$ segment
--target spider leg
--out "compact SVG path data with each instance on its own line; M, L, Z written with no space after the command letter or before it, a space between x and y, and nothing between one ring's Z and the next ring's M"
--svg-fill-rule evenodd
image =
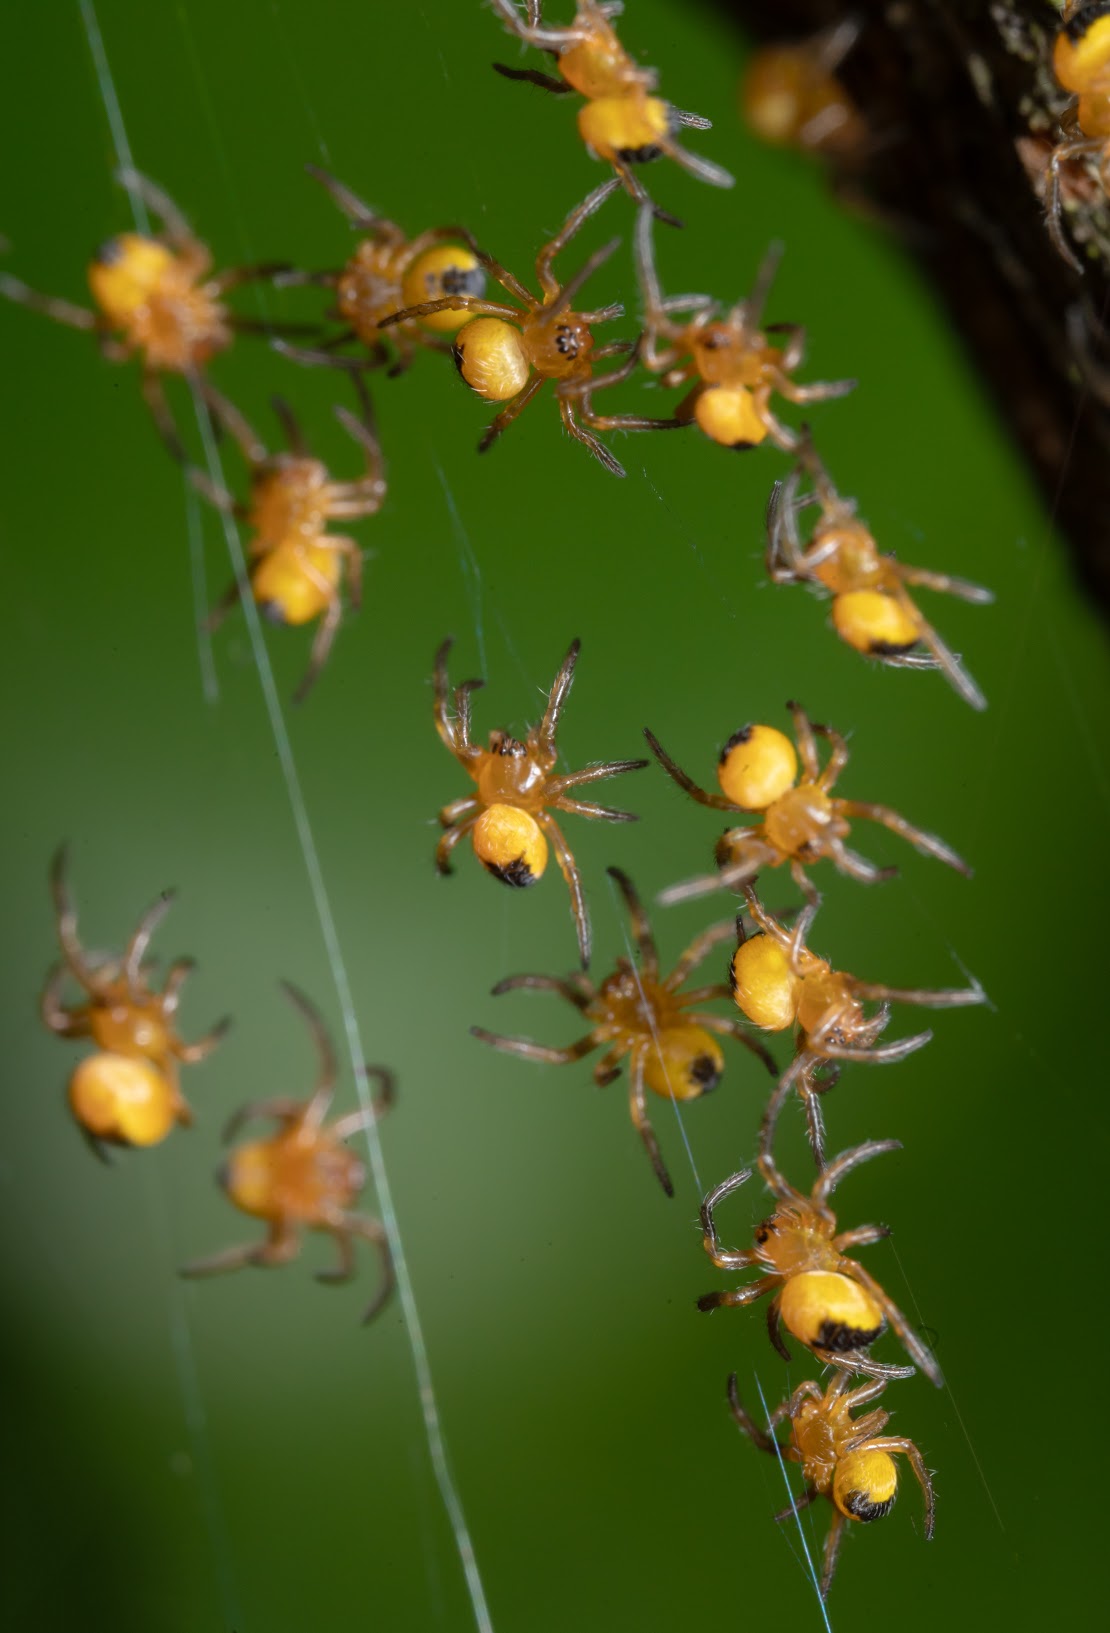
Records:
M537 741L544 749L553 750L560 716L573 682L574 674L580 651L581 642L577 638L571 642L550 689L543 717L537 732Z
M190 1045L180 1044L173 1052L183 1064L196 1064L205 1059L219 1044L227 1034L232 1025L231 1017L224 1017L203 1037Z
M863 1286L881 1307L891 1328L895 1332L907 1354L920 1371L938 1388L943 1386L944 1380L940 1367L932 1353L918 1336L900 1309L866 1269L853 1260L851 1264L851 1276Z
M338 1261L333 1267L315 1271L314 1279L323 1284L339 1285L349 1281L354 1275L356 1266L353 1240L345 1227L343 1214L338 1211L327 1215L326 1228L336 1244Z
M802 1098L806 1121L808 1141L819 1173L825 1166L825 1128L819 1095L804 1073L797 1085Z
M781 1313L781 1290L770 1302L766 1314L766 1323L769 1340L776 1352L789 1363L793 1359L783 1336Z
M249 578L241 583L235 580L210 610L201 627L211 632L217 630L227 617L240 603L243 594L251 594Z
M396 1083L393 1073L383 1067L364 1064L357 1075L364 1078L375 1078L380 1088L367 1108L358 1110L338 1119L332 1124L330 1132L339 1140L346 1140L356 1133L369 1128L379 1122L396 1101Z
M731 1307L744 1307L754 1302L778 1285L780 1278L772 1275L740 1288L724 1291L716 1291L700 1296L697 1300L697 1308L703 1313L710 1313L718 1308Z
M742 1169L722 1181L705 1196L700 1206L700 1219L703 1231L703 1246L715 1266L724 1269L747 1268L754 1260L751 1250L724 1249L721 1245L716 1225L715 1210L724 1199L741 1186L751 1177L751 1169Z
M690 975L717 946L735 940L735 928L731 920L710 927L697 936L683 952L669 975L663 983L664 990L674 993ZM681 1007L716 996L730 996L730 990L722 986L705 988L679 995L678 1002Z
M499 438L507 427L515 420L542 388L546 382L543 376L536 374L490 423L486 428L477 446L477 452L484 453Z
M90 1036L90 1031L84 1010L71 1011L62 1004L60 995L68 970L66 965L58 965L51 971L40 999L40 1015L45 1025L52 1031L61 1036L76 1038Z
M664 137L659 144L663 151L682 168L697 179L719 188L730 188L735 185L735 178L731 173L713 162L684 148L671 137ZM680 124L694 124L699 116L686 114L674 110ZM707 128L699 124L694 128Z
M549 808L590 818L621 822L639 821L638 815L591 802L558 797L549 801Z
M812 1200L821 1207L846 1175L862 1163L878 1155L902 1149L901 1141L893 1139L868 1141L840 1153L822 1172L812 1192Z
M367 1324L379 1314L391 1296L396 1282L395 1271L386 1230L380 1221L358 1214L345 1215L345 1224L347 1229L359 1235L374 1246L379 1257L380 1275L378 1290L362 1314L362 1324Z
M354 333L345 333L341 336L314 348L294 346L275 334L269 343L275 352L291 361L307 367L327 367L341 370L355 376L385 363L388 354L383 346L372 349L369 358L340 358L333 355L332 349L348 343Z
M803 1046L782 1075L766 1106L761 1123L759 1147L759 1168L765 1182L777 1197L792 1194L792 1189L775 1164L772 1150L777 1123L783 1107L792 1089L804 1079L816 1059L808 1049Z
M545 296L550 297L545 310L553 314L568 307L573 297L601 263L614 252L620 240L613 240L594 253L568 283L562 286L552 272L552 261L584 224L620 186L618 178L610 178L598 186L578 205L572 210L555 236L542 247L537 256L535 264L537 277Z
M126 947L122 963L122 974L133 997L141 986L141 967L154 933L171 908L176 897L176 890L164 891L143 916Z
M180 464L187 465L187 457L168 403L161 375L151 368L144 368L141 377L141 388L144 401L151 415L160 439L174 460Z
M780 1447L774 1436L763 1429L749 1416L739 1399L737 1383L737 1375L734 1371L729 1377L727 1385L727 1397L731 1413L738 1427L753 1443L760 1450L773 1455L788 1455L792 1448ZM780 1405L771 1414L771 1429L787 1415Z
M879 984L871 984L852 980L852 988L855 995L869 1001L900 1002L925 1007L937 1008L974 1006L986 1002L986 994L977 983L971 987L958 989L898 989Z
M187 1279L232 1271L251 1265L266 1268L277 1267L289 1262L297 1256L300 1244L296 1234L288 1226L271 1225L269 1237L261 1243L247 1244L226 1249L207 1258L193 1261L180 1268L179 1274Z
M45 295L32 289L23 281L0 271L0 295L65 325L79 330L92 331L101 325L96 313L59 298Z
M731 1037L743 1045L758 1058L771 1076L778 1077L778 1066L770 1052L761 1041L749 1034L740 1022L731 1018L702 1014L689 1016L691 1021L712 1032ZM722 995L727 995L727 989L722 989Z
M629 1099L631 1119L644 1145L655 1173L666 1195L673 1198L674 1187L662 1156L647 1110L643 1071L643 1054L641 1048L632 1052L629 1076Z
M929 1029L887 1045L859 1048L825 1042L821 1046L822 1056L838 1060L862 1063L894 1063L905 1058L931 1041L933 1034Z
M630 916L632 933L639 952L642 972L653 982L657 979L659 972L658 952L650 924L639 896L629 877L621 869L612 866L607 869L607 875L617 884Z
M477 812L462 822L446 830L441 837L437 845L435 855L435 865L438 873L445 876L453 872L449 859L452 851L459 841L475 827L481 813Z
M793 1498L790 1505L773 1516L774 1522L780 1524L792 1519L814 1503L820 1495L815 1487L808 1487L797 1497Z
M630 771L646 768L650 762L642 759L601 763L589 766L578 772L548 778L547 787L552 794L560 795L572 788L577 788Z
M1050 236L1059 253L1076 272L1082 273L1084 267L1064 236L1062 225L1062 209L1060 197L1060 166L1078 158L1101 153L1105 144L1105 138L1077 140L1055 147L1049 161L1047 179L1046 224Z
M284 980L279 983L286 996L306 1021L315 1046L318 1058L318 1074L311 1096L304 1107L303 1124L306 1131L314 1132L320 1128L329 1107L334 1089L337 1072L337 1062L332 1043L319 1012L303 993L290 982Z
M579 423L575 416L570 396L557 391L557 398L560 414L565 428L572 437L582 443L604 467L611 474L618 477L623 477L627 474L624 468L611 452L589 431Z
M924 1532L926 1540L932 1540L935 1524L935 1494L930 1475L920 1452L915 1443L904 1437L884 1436L865 1442L859 1449L869 1450L873 1449L882 1450L892 1453L899 1452L905 1454L922 1490L925 1507L925 1519Z
M953 849L938 837L916 827L891 808L879 804L839 799L836 806L848 816L879 823L906 840L923 855L932 856L969 878L972 870Z
M196 248L198 242L187 219L167 193L134 168L121 167L115 171L113 179L127 192L139 198L162 223L164 239L175 249L187 251Z
M536 69L526 69L514 68L495 62L490 64L497 73L510 80L530 83L548 92L561 95L572 93L574 89L570 84Z
M471 1035L490 1045L499 1051L542 1063L553 1064L570 1064L582 1058L598 1046L600 1039L595 1031L565 1047L546 1046L526 1039L496 1034L473 1025L470 1029Z
M825 1544L820 1582L820 1594L822 1601L827 1598L835 1572L843 1539L846 1522L845 1516L833 1504L833 1512Z
M815 737L814 732L824 730L813 725L803 707L795 701L788 701L787 707L792 716L795 734L805 780L823 787L827 785L822 781Z
M293 702L298 705L305 700L318 678L329 656L342 619L343 607L338 592L334 592L329 600L325 614L318 627L311 647L309 663L304 675L293 694Z
M995 599L993 591L958 577L907 566L893 560L890 565L902 582L917 587L927 588L938 593L947 593L973 604L991 604Z
M839 838L830 837L828 844L828 854L838 871L862 883L870 884L884 882L898 876L899 870L896 865L881 866L872 862L846 847Z
M492 988L492 995L501 995L512 990L539 990L555 992L580 1010L585 1011L595 994L592 984L580 977L565 979L540 975L524 974L503 979ZM585 990L576 985L576 980L583 980Z
M940 668L951 686L973 709L982 710L987 707L987 700L975 681L963 667L959 659L941 638L933 626L927 622L913 604L911 599L902 591L895 597L899 602L906 605L917 621L920 641L927 647L936 667ZM881 661L895 661L879 653Z
M734 803L721 794L707 792L694 782L669 756L650 730L645 727L644 735L653 754L666 772L687 794L699 803L713 809L734 812L738 809Z
M248 1102L236 1109L226 1122L221 1137L224 1143L229 1143L247 1122L259 1118L273 1119L287 1126L300 1120L304 1107L304 1102L288 1097Z

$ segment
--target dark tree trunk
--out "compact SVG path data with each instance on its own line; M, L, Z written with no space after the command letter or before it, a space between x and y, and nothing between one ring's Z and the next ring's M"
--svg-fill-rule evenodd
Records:
M1105 612L1110 611L1110 350L1104 326L1110 323L1110 211L1093 162L1070 165L1064 177L1065 234L1084 270L1070 266L1047 233L1042 197L1046 162L1072 104L1058 86L1050 64L1058 17L1045 0L858 0L851 6L823 0L715 0L745 31L760 41L801 39L853 17L860 25L857 39L836 72L864 114L871 137L843 183L866 196L918 259L961 332L1043 488L1051 513L1070 540L1077 573Z

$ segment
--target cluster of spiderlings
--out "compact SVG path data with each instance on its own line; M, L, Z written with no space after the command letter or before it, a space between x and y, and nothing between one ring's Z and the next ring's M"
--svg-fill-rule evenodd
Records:
M597 433L696 427L714 443L733 450L771 444L794 462L768 507L768 568L775 583L807 582L831 593L834 628L856 650L898 667L940 668L967 702L982 708L982 695L908 595L913 585L986 601L990 593L884 556L819 459L808 427L787 424L775 403L801 407L844 396L855 382L798 382L805 344L801 326L762 323L778 253L767 256L749 295L726 310L710 295L665 296L655 268L655 224L680 225L644 189L637 168L664 155L712 186L731 186L728 173L678 144L676 131L709 123L656 97L656 75L627 56L611 23L621 7L581 0L569 25L546 23L538 0L493 0L496 14L518 41L552 55L558 75L497 65L503 76L582 96L577 127L590 152L616 172L587 195L535 257L535 294L456 225L410 236L324 172L313 170L360 236L354 252L338 270L311 274L277 261L212 275L210 254L165 195L133 172L119 178L162 220L159 234L124 233L99 252L89 272L95 312L44 296L4 274L0 293L71 326L93 331L110 360L139 359L144 393L165 446L188 464L163 377L182 375L244 456L250 495L240 499L188 465L198 491L252 528L248 583L235 585L210 616L213 625L244 595L281 625L318 624L300 698L326 662L347 601L360 602L360 548L328 524L375 515L386 495L382 457L364 375L408 369L420 351L452 355L466 384L500 409L478 446L486 450L550 381L564 429L615 476L625 473ZM625 823L634 816L578 796L587 785L650 765L645 759L600 762L559 774L556 734L580 653L575 640L557 671L542 719L521 741L498 729L483 749L471 739L473 679L450 688L445 642L434 662L435 730L475 787L443 807L436 865L443 874L463 837L490 874L518 890L540 880L552 848L569 891L582 968L567 976L511 975L493 991L551 991L581 1011L589 1031L565 1049L473 1028L484 1043L529 1060L570 1064L599 1049L594 1082L611 1083L627 1059L631 1119L666 1194L674 1189L647 1111L647 1091L687 1103L716 1086L726 1066L721 1037L745 1047L776 1080L763 1117L756 1165L776 1204L746 1250L721 1246L715 1210L752 1172L743 1168L713 1188L701 1204L705 1249L719 1268L757 1270L757 1280L701 1299L704 1311L769 1296L773 1344L787 1358L783 1329L836 1372L827 1389L806 1381L758 1427L728 1385L735 1422L758 1446L802 1465L806 1503L827 1496L833 1506L821 1585L827 1592L845 1525L886 1514L895 1498L898 1453L906 1455L925 1495L927 1536L934 1522L931 1479L913 1442L883 1434L885 1411L851 1415L916 1368L940 1384L938 1364L886 1293L849 1253L886 1234L878 1225L840 1230L828 1199L847 1172L899 1142L875 1140L826 1160L822 1103L846 1063L894 1063L928 1042L928 1032L881 1044L893 1001L945 1008L981 1002L980 989L901 990L839 972L807 945L821 899L807 871L823 859L862 883L890 875L846 846L852 819L877 821L953 869L969 871L952 849L887 807L832 793L848 759L844 737L792 706L796 744L770 724L747 725L729 737L718 763L719 794L702 790L646 732L661 767L698 803L754 820L730 827L716 847L717 872L670 888L664 903L731 888L745 898L740 917L707 926L663 976L652 930L632 882L618 867L608 870L626 902L637 952L595 983L585 885L554 813ZM177 1086L177 1063L203 1059L222 1031L186 1046L171 1025L187 961L172 965L159 993L143 974L147 944L170 898L159 898L118 960L82 952L59 856L53 878L63 965L42 996L45 1023L64 1037L92 1037L101 1051L76 1069L69 1094L76 1122L98 1147L153 1145L190 1114ZM352 1210L366 1175L344 1142L392 1103L393 1075L373 1067L381 1092L368 1108L327 1123L337 1070L330 1042L314 1006L286 984L315 1041L321 1067L309 1098L252 1101L232 1117L228 1137L253 1116L276 1120L278 1132L234 1148L220 1178L231 1202L266 1225L265 1239L187 1265L192 1276L292 1259L303 1227L332 1234L340 1259L323 1280L347 1280L360 1236L379 1251L382 1281L367 1316L379 1311L393 1283L384 1228ZM335 307L274 341L288 359L348 376L359 411L336 410L365 459L364 474L340 481L310 455L292 408L275 401L288 449L274 455L206 372L237 331L275 330L232 313L223 297L252 280L326 288ZM636 337L595 345L593 327L624 315L622 306L578 310L580 291L617 244L606 244L564 280L553 264L584 224L623 188L635 200L634 249L644 324ZM851 40L842 34L816 50L784 125L813 147L843 113L828 75ZM775 1128L792 1090L802 1102L819 1175L808 1195L789 1183L775 1160ZM668 419L598 412L593 399L643 369L681 396ZM755 893L756 876L786 865L804 900L791 924L772 916ZM735 944L727 983L686 988L692 973L725 941ZM752 1031L793 1031L795 1052L783 1071ZM892 1367L869 1353L889 1325L914 1365ZM67 1010L59 994L68 971L88 1000ZM798 520L811 509L817 520L804 538ZM509 299L487 299L491 279ZM705 1009L733 1003L741 1017Z

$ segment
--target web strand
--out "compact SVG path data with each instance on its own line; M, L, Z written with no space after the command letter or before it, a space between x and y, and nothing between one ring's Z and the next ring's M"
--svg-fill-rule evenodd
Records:
M361 1067L365 1057L349 978L305 800L256 607L250 589L247 566L235 522L226 511L220 511L225 538L242 605L257 673L342 1017L348 1053L361 1110L367 1118L366 1137L372 1177L394 1267L418 1389L429 1454L465 1576L476 1624L481 1633L494 1633L464 1509L449 1464L425 1341L388 1177L369 1086ZM195 413L211 482L220 488L225 483L210 417L195 377L191 382Z

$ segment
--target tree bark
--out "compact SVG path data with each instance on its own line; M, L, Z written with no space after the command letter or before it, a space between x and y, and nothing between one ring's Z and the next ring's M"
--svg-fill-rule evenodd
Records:
M916 257L948 309L1044 491L1049 510L1069 539L1076 572L1105 615L1110 612L1110 213L1095 161L1075 161L1063 172L1064 233L1083 269L1071 267L1046 230L1043 196L1047 160L1068 125L1073 101L1059 86L1050 66L1059 13L1044 0L859 0L850 10L835 0L716 0L717 5L760 42L800 40L852 18L860 28L836 75L864 115L869 136L848 170L839 164L842 186L863 195Z

